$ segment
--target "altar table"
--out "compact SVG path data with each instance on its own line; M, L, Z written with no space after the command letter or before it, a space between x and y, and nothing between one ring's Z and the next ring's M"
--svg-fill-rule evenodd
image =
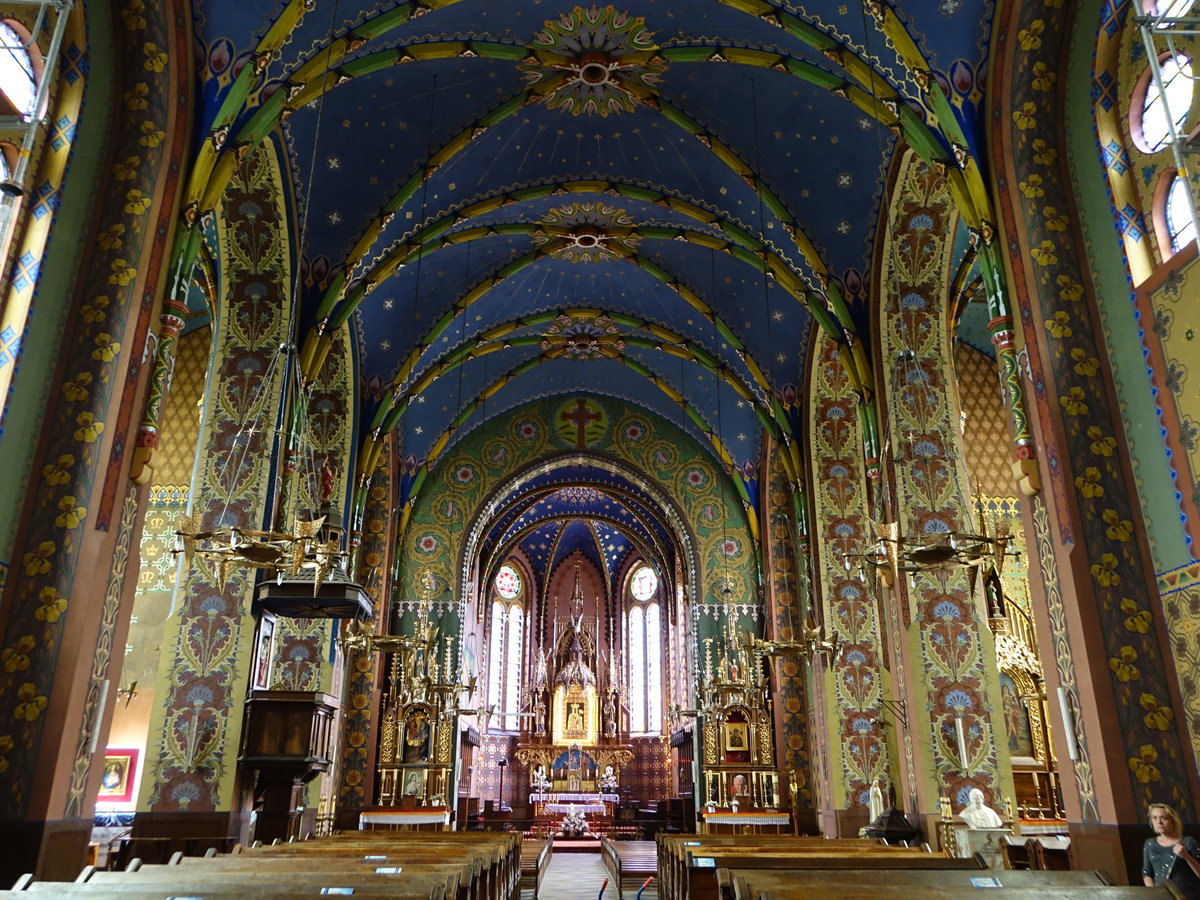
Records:
M444 829L450 822L450 810L446 807L428 807L410 810L388 809L364 810L359 815L359 830L372 830L379 827L397 828L404 830L421 826L433 826L436 831L439 826Z

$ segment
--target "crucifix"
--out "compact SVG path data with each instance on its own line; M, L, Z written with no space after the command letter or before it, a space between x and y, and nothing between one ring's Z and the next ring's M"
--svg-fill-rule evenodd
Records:
M562 419L574 423L576 428L576 440L575 449L586 449L585 431L588 424L602 418L599 413L590 411L586 400L579 398L573 411L562 413Z

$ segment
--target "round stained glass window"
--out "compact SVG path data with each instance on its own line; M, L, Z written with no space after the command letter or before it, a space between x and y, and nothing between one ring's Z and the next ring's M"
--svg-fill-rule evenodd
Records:
M509 600L516 598L521 593L522 585L521 577L511 565L504 565L500 569L495 579L495 587L500 596Z
M631 590L633 597L639 601L647 601L655 595L658 585L658 579L655 571L646 565L637 569L631 580Z

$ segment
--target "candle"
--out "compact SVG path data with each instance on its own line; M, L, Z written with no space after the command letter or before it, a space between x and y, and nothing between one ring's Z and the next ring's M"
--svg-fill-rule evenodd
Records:
M968 765L965 739L962 716L955 716L955 727L958 752L961 768L965 771Z

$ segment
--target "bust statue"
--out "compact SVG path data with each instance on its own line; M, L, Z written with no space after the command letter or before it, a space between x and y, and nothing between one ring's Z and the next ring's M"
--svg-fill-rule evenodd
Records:
M1003 822L1000 816L984 803L984 793L978 788L972 788L968 795L968 803L958 816L972 829L998 828L1003 827Z

